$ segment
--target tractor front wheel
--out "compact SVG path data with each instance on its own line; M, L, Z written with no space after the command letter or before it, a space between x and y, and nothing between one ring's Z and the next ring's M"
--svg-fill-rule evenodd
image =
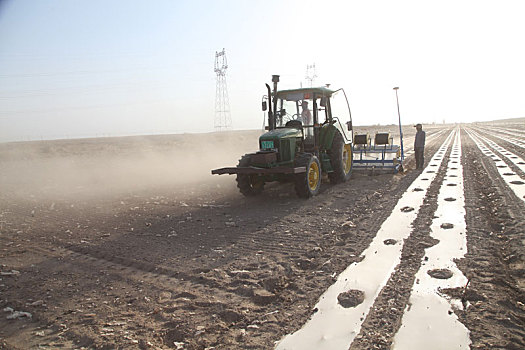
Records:
M329 181L334 184L345 182L351 177L353 156L352 153L352 144L345 144L343 138L339 132L335 134L330 151L330 159L333 171L334 172L328 173Z
M295 189L298 196L304 198L308 198L314 196L319 192L321 184L321 168L319 160L315 155L306 153L298 155L296 162L296 167L306 167L306 172L295 175Z
M252 174L237 174L237 186L242 194L246 196L254 196L259 195L263 191L265 183L258 175ZM249 155L245 155L239 160L238 167L247 167L251 165Z

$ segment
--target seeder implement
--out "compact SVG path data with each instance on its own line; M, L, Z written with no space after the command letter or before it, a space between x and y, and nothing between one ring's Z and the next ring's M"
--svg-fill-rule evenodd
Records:
M371 142L369 134L359 134L354 136L353 157L354 170L383 170L395 173L403 171L401 146L393 144L393 137L390 137L390 133L376 133L373 144Z

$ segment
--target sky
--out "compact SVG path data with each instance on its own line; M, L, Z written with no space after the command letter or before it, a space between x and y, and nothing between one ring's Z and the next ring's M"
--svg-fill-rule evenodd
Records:
M214 69L215 53L225 48L228 64L226 76L233 130L261 129L264 118L260 102L273 73L281 76L280 88L307 86L307 66L315 64L317 77L313 85L345 88L349 99L354 125L393 124L399 121L393 87L397 86L402 124L482 121L525 117L525 48L523 44L525 0L362 1L258 0L67 0L0 0L0 142L48 139L153 134L209 132L214 131L216 80Z

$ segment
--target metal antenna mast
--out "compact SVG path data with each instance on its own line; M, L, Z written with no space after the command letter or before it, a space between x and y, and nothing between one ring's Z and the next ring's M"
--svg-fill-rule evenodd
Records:
M226 71L228 67L225 50L223 47L223 51L215 53L215 59L214 70L216 74L216 89L215 112L214 126L216 131L222 131L231 129L232 127L228 94L226 79Z
M309 87L311 87L313 86L313 82L317 77L315 63L311 64L313 65L307 65L306 76L306 80L309 81Z

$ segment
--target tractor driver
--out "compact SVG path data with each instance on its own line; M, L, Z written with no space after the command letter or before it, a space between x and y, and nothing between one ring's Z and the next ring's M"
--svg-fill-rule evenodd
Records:
M311 125L312 123L312 116L311 112L308 108L308 101L304 100L302 102L301 122L302 120L303 125Z

